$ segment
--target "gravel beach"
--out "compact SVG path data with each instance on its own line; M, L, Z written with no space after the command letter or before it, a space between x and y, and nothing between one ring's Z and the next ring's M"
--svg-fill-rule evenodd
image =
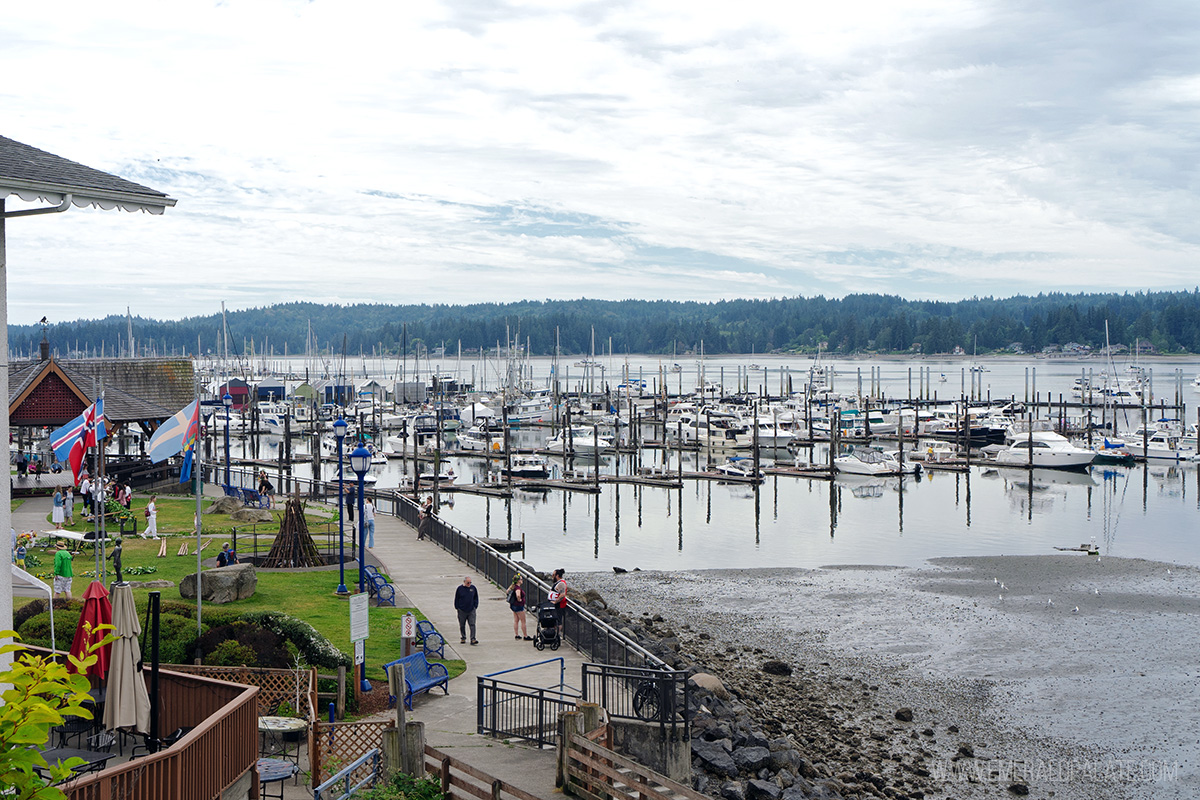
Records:
M660 634L679 637L679 654L720 677L772 736L790 735L822 770L841 781L843 796L945 797L962 798L1010 797L1028 790L1028 796L1087 800L1200 797L1200 590L1200 570L1134 559L1099 558L1082 554L937 559L919 570L881 566L840 566L812 570L778 569L576 574L573 586L599 591L610 607ZM792 675L768 675L760 667L774 658L792 667Z

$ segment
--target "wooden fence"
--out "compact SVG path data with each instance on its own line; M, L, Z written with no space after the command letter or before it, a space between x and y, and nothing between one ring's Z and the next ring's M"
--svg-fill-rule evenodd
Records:
M309 754L312 776L311 785L316 786L373 748L383 749L383 731L395 727L395 720L332 723L320 722L313 723Z
M540 800L540 798L490 775L427 745L423 748L425 756L424 763L426 772L440 781L442 791L449 800Z
M683 798L687 800L712 800L704 795L609 749L602 742L607 741L606 728L600 728L586 735L571 731L567 732L566 759L563 792L590 800L645 800L649 798Z
M246 685L259 687L258 715L274 714L281 703L285 702L294 708L296 714L310 722L316 721L317 697L317 676L315 668L298 670L272 668L221 666L205 666L185 664L164 665L165 669Z

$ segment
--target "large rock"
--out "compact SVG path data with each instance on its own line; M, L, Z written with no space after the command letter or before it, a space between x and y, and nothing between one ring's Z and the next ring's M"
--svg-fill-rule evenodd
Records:
M722 745L717 742L709 742L695 739L692 743L692 754L700 761L704 768L716 774L735 778L738 770L732 758Z
M732 754L733 761L740 770L746 773L754 773L770 764L771 752L765 747L751 747L737 748Z
M779 800L782 796L783 790L779 785L772 781L756 779L751 779L747 784L746 796L748 800Z
M239 499L227 496L224 496L216 500L203 511L204 514L230 514L242 508L243 504Z
M255 507L243 507L231 513L230 516L231 520L238 522L250 523L269 522L273 521L273 516L269 510Z
M730 690L725 689L725 684L715 674L704 672L699 672L689 678L693 685L702 688L714 694L723 700L730 699Z
M206 570L202 574L203 601L219 604L227 603L254 596L257 581L255 567L251 564L239 564L232 566ZM179 585L180 595L186 599L194 599L196 595L195 581L197 576L193 572L184 577Z

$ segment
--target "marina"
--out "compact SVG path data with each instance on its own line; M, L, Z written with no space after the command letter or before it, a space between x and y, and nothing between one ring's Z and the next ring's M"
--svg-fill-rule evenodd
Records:
M1101 556L1126 556L1192 564L1200 562L1188 536L1200 507L1200 470L1190 457L1136 461L1128 455L1100 457L1099 452L1119 436L1153 438L1154 418L1179 418L1178 442L1195 450L1183 420L1196 412L1192 375L1199 364L1171 359L1146 367L1147 408L1121 408L1068 399L1081 374L1095 376L1096 362L990 360L977 372L961 364L894 361L877 366L838 361L823 366L824 404L812 390L741 407L744 432L729 446L719 437L671 436L673 408L682 407L693 421L715 415L718 401L738 388L768 399L768 383L787 388L789 376L814 374L806 360L758 355L762 374L752 376L733 356L660 373L670 391L665 403L651 393L594 409L582 385L547 405L551 418L513 420L494 399L498 385L455 399L480 417L485 446L458 447L471 429L451 404L428 393L414 412L381 400L346 411L354 429L375 440L388 439L370 469L368 492L437 497L440 517L472 535L519 544L515 556L541 569L689 569L870 563L916 566L933 556L1047 554L1093 542ZM230 457L233 482L248 483L262 469L282 491L312 480L336 480L337 450L327 423L316 414L311 431L295 420L285 435L255 432L252 413L231 426ZM1058 434L1020 435L1021 425L1066 430L1075 450L1093 446L1097 455L1071 470L1030 468L1033 447ZM833 466L855 451L903 455L903 464L872 474L850 474ZM939 396L957 370L975 401L970 435L954 423L963 413ZM755 446L753 417L772 417L772 433L787 412L806 408L809 416L793 415L784 447ZM1007 444L989 450L975 434L985 409L1016 429ZM211 466L225 457L221 410L210 419L204 460ZM532 358L525 374L533 386L550 387L551 358ZM823 441L813 422L840 414L855 422L838 427L837 441ZM628 386L656 385L644 377L655 358L629 359ZM581 445L573 456L547 446L556 436L562 444L577 435ZM915 432L921 425L936 424L941 413L940 438ZM585 411L603 411L606 421L579 422ZM828 402L830 386L844 388L838 405ZM435 467L455 478L431 484ZM384 434L385 419L404 435ZM463 425L455 433L444 430L452 418ZM693 397L687 385L706 387ZM906 397L911 375L915 397ZM425 476L414 488L414 471Z

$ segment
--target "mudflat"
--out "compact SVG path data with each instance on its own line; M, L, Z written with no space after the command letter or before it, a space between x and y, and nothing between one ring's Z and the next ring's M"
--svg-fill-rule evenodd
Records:
M1032 796L1076 799L1200 798L1200 569L1137 560L1079 555L944 558L917 569L870 565L829 567L815 570L776 569L601 573L575 576L577 585L598 590L611 607L635 618L662 615L659 625L680 638L680 654L720 676L773 734L790 734L831 775L844 779L847 797L872 787L854 785L855 774L881 775L900 796L973 798L1010 797L1024 785ZM760 666L773 658L793 666L792 676L766 675Z

